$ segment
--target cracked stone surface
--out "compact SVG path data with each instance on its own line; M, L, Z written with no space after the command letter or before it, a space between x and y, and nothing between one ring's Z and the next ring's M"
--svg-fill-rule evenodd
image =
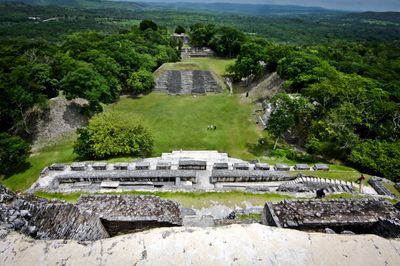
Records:
M149 231L90 242L34 240L15 232L5 233L1 230L2 241L0 241L0 249L1 265L150 265L299 265L400 265L400 241L386 239L372 235L338 235L315 233L307 233L293 230L276 228L255 224L249 225L237 225L209 228L162 228Z

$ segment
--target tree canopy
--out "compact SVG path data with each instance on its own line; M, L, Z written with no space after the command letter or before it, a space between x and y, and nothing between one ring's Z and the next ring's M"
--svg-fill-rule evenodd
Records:
M78 154L81 158L90 159L99 159L114 156L145 156L151 154L153 143L153 138L149 131L142 124L137 118L119 113L108 112L95 115L89 122L87 127L78 129L77 132L79 135L77 140L74 145L74 152Z

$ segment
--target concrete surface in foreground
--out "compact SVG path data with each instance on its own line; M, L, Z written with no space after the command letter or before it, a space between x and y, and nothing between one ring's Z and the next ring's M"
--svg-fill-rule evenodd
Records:
M80 243L73 241L54 240L52 241L34 240L14 232L5 235L1 231L0 238L0 265L148 265L285 265L400 265L400 240L389 240L373 235L337 235L314 233L308 233L292 230L269 227L258 224L250 225L233 225L224 227L204 228L163 228L91 242Z

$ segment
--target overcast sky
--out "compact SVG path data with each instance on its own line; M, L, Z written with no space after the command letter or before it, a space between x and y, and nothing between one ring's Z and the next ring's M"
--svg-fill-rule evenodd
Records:
M278 4L283 5L290 4L306 6L316 6L328 8L333 9L348 10L367 11L400 11L400 0L136 0L142 2L193 2L197 3L204 2L214 2L237 3L247 3L270 4Z

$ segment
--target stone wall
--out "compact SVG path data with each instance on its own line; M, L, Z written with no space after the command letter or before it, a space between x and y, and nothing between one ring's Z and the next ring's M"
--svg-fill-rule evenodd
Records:
M155 90L160 91L165 91L172 95L197 94L205 94L208 92L221 92L222 90L221 86L217 82L214 77L209 71L195 70L184 70L180 71L176 70L168 70L161 73L156 82Z
M104 195L87 195L82 197L76 205L55 200L51 201L31 195L18 196L4 187L0 185L0 225L13 229L37 239L69 239L85 241L101 239L116 235L144 230L155 227L176 226L182 225L181 208L178 203L153 196Z
M181 208L179 204L169 200L165 200L158 197L149 195L145 196L111 195L82 195L76 205L81 211L88 211L100 217L107 230L112 236L118 234L135 232L157 227L182 226Z
M249 182L282 181L288 181L293 180L297 177L295 175L282 172L263 170L221 170L217 169L212 171L212 175L210 178L210 183L225 182Z
M387 196L391 197L395 197L396 196L392 193L384 186L383 181L383 180L377 177L373 177L369 179L368 182L375 190L378 194Z
M304 230L323 230L326 228L330 228L336 231L350 230L359 233L378 233L385 236L400 237L400 212L392 205L386 201L373 199L347 199L321 200L313 199L311 200L291 200L273 203L266 203L264 207L262 218L264 224L287 228L292 228ZM380 226L380 224L389 226L382 221L389 221L391 230L389 232Z
M0 203L0 222L9 227L38 239L63 239L86 240L93 240L105 238L109 236L101 223L98 216L94 216L80 210L72 204L59 201L50 201L32 195L22 196L18 196L14 195L14 197ZM8 195L12 195L10 191L1 186L1 197L5 198Z

